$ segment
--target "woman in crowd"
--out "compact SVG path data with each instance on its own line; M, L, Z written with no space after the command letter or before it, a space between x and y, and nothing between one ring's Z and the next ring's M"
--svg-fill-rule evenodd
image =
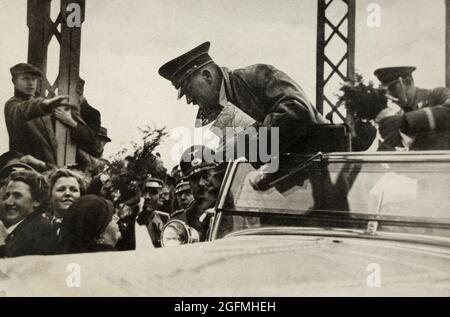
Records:
M63 253L78 253L108 251L115 251L115 247L121 236L118 224L117 223L119 219L114 213L114 207L112 202L101 197L93 195L85 195L71 205L66 213L61 226L61 244Z
M53 223L59 228L59 227L68 208L85 193L85 185L81 176L67 169L61 168L53 171L48 177L50 189L49 198L50 196L50 217Z

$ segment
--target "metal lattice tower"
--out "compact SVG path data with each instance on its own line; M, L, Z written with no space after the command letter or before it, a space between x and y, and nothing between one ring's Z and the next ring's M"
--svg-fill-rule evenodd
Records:
M446 87L450 89L450 0L445 0L446 21L446 50L445 55L446 75Z
M323 114L330 112L337 115L342 122L346 122L346 114L336 107L337 98L334 94L338 92L341 83L349 79L354 79L355 67L355 0L318 0L317 47L317 65L316 88L316 105L319 112Z
M85 0L60 0L60 6L59 13L54 21L51 18L51 4L52 0L28 0L27 11L27 23L29 30L28 62L40 68L45 76L38 90L41 96L46 96L51 97L55 95L57 90L58 95L69 95L69 103L73 105L78 105L79 101L76 92L76 85L79 79L80 52L81 34L81 25L78 27L69 27L67 23L67 17L70 12L67 9L69 5L77 4L81 10L81 24L84 20L85 4ZM76 147L74 143L71 139L70 132L63 124L56 120L55 129L55 135L58 146L56 155L59 166L64 166L75 163ZM59 70L54 82L49 82L47 71L48 53L49 44L53 38L56 39L59 45L59 61L49 61L59 63Z

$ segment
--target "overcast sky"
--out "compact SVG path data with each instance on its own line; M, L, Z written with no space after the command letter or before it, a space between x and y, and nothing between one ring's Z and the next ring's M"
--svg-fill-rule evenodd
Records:
M257 63L271 64L286 72L302 86L311 100L315 101L315 77L317 0L162 0L86 0L86 19L82 29L81 64L81 77L86 80L85 95L90 103L102 112L102 121L113 141L106 146L106 154L110 155L121 149L140 136L136 128L148 124L159 127L166 126L170 132L181 127L194 134L193 125L197 109L193 106L186 105L185 100L176 101L176 92L170 83L159 76L157 70L163 63L205 41L212 41L210 54L219 65L238 68ZM373 79L373 70L379 67L398 65L414 65L418 67L414 77L418 86L428 88L445 85L445 19L444 0L382 0L375 1L357 0L356 43L356 68L368 79ZM9 72L10 67L19 62L26 62L27 52L28 30L26 26L26 0L0 0L0 96L3 103L12 96L13 90ZM367 26L368 6L371 2L381 6L381 24L378 29ZM170 138L159 148L167 167L172 167L175 163L171 153L177 141ZM8 151L7 132L3 118L0 122L0 152ZM57 63L49 61L49 77L54 80ZM58 58L58 50L50 51L49 60ZM329 53L339 54L339 44ZM338 13L332 19L339 20L341 11L336 8ZM343 6L338 0L332 5ZM210 136L205 142L214 143ZM192 139L191 143L199 142Z

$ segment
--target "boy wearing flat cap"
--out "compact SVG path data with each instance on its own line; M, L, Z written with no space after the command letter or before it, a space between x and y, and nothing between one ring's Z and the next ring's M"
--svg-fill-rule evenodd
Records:
M410 66L404 66L400 67L390 67L377 69L374 73L381 83L396 100L398 104L405 113L387 117L381 120L379 124L380 133L385 143L391 146L401 146L401 137L399 131L413 137L413 142L409 149L418 150L443 150L450 149L450 91L446 88L441 87L433 89L423 89L415 86L414 80L412 74L417 68Z
M46 162L51 161L46 153L53 151L50 146L39 150L35 149L37 140L30 137L30 134L37 134L42 135L42 130L46 127L43 122L40 122L41 126L33 125L27 123L34 119L39 118L51 113L56 107L60 106L60 102L68 97L60 96L49 99L40 98L36 96L36 92L38 80L42 78L42 71L33 65L24 63L20 63L10 68L12 79L14 86L14 96L6 102L4 110L6 124L9 136L9 147L11 151L17 151L26 154L30 154L37 158Z
M305 135L310 127L317 123L326 123L306 96L301 87L286 74L272 66L263 64L258 64L232 71L218 66L209 55L210 43L206 42L165 64L158 70L160 75L171 82L178 91L178 99L185 95L188 104L198 105L197 122L206 125L215 120L224 107L231 103L256 121L255 127L278 127L280 135L280 152L284 150L291 145L293 140L299 136Z
M62 107L68 105L60 103L68 97L66 96L58 96L53 98L47 99L36 96L36 91L38 82L43 76L41 70L33 65L24 63L20 63L10 68L12 79L14 86L14 96L6 102L4 110L6 124L9 136L9 146L11 151L17 151L27 155L31 155L35 158L44 162L50 166L55 166L57 163L57 143L54 130L55 120L59 121L70 128L74 140L77 144L81 144L85 147L90 146L95 139L95 135L81 119L73 113L63 110Z

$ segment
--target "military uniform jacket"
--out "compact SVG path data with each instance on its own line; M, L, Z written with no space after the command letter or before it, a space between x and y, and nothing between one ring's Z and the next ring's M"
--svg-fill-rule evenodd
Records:
M248 67L231 71L225 68L221 69L223 73L227 99L236 106L258 122L260 126L269 128L278 126L280 134L280 150L291 143L292 139L306 135L314 124L328 123L317 111L313 105L308 99L300 86L286 74L272 66L263 64L257 64Z
M37 211L35 211L25 218L5 239L4 254L7 257L14 257L28 255L48 255L57 254L59 245L57 236L54 229L50 221L45 214Z
M430 90L426 89L416 88L416 94L414 99L408 103L408 109L405 114L408 125L408 134L415 136L415 140L410 148L414 150L441 150L450 149L450 91L442 87Z
M57 165L57 143L49 107L43 103L44 99L31 97L17 91L16 90L15 95L6 102L4 110L6 124L9 136L9 144L10 150L15 150L25 154L29 154L43 161L52 165ZM73 115L78 124L76 128L72 129L72 136L76 144L88 152L100 151L95 148L99 146L95 134L83 121L79 116Z
M206 239L209 225L210 216L208 215L202 219L201 218L204 212L204 211L199 208L198 204L194 199L189 205L186 209L181 209L174 212L171 216L170 220L175 220L173 219L179 220L185 222L189 226L197 230L200 236L200 241L204 241Z

